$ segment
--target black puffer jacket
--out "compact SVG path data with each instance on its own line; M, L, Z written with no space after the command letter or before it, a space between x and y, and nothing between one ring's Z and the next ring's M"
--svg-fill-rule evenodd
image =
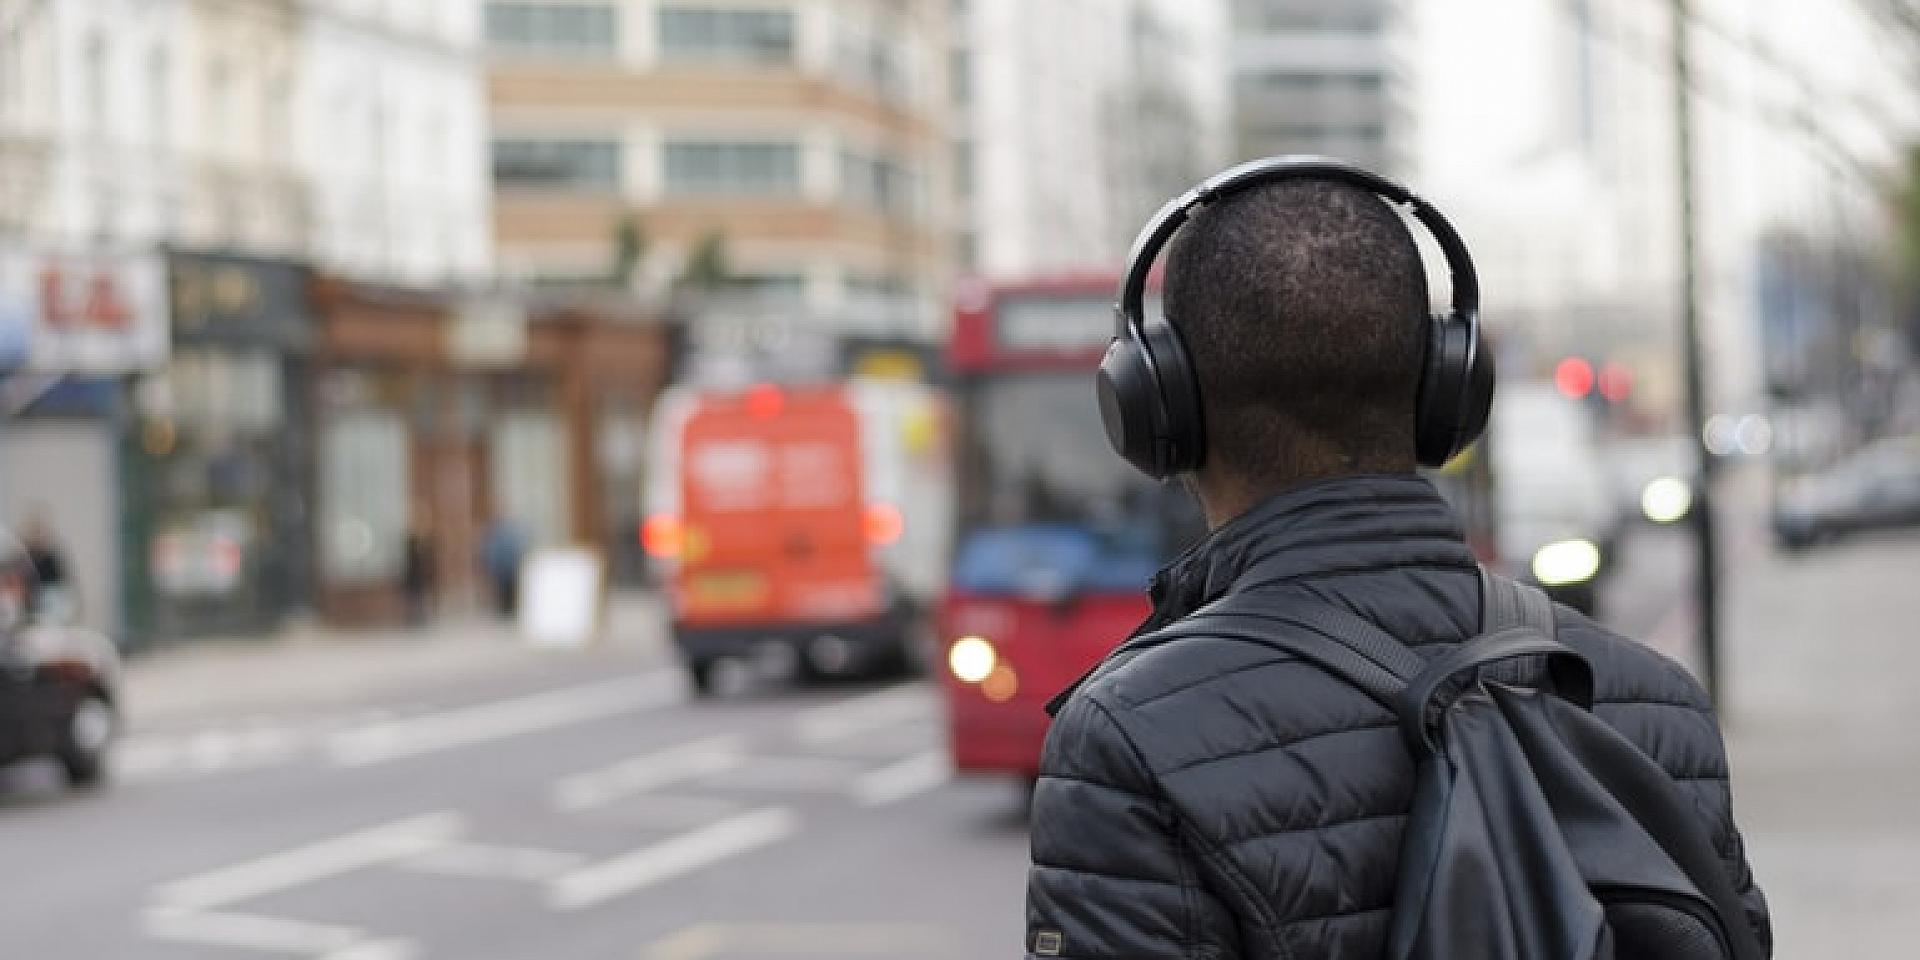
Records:
M1033 806L1027 942L1029 956L1085 960L1269 960L1373 960L1383 955L1401 835L1415 776L1390 711L1323 670L1263 645L1193 637L1116 654L1066 699L1048 738ZM1480 617L1476 568L1450 510L1426 481L1410 477L1365 477L1326 482L1281 495L1225 527L1156 578L1151 630L1229 592L1268 591L1272 604L1335 604L1369 619L1416 649L1440 650L1473 634ZM1763 942L1771 940L1765 902L1751 877L1732 816L1727 764L1717 725L1704 692L1682 668L1562 607L1558 637L1588 658L1596 670L1595 712L1647 752L1690 793ZM1255 562L1263 567L1254 584L1242 577Z

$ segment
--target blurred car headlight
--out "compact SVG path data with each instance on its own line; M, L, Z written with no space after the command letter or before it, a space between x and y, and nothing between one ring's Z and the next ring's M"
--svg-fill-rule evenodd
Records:
M1590 541L1577 539L1556 542L1540 548L1533 557L1532 568L1535 579L1544 586L1564 586L1588 582L1598 573L1601 563L1601 555L1597 546Z
M1648 482L1642 490L1641 505L1644 516L1655 523L1667 524L1676 522L1684 518L1692 508L1693 494L1690 483L1680 478L1674 477L1661 477Z
M989 641L982 637L968 636L956 640L949 649L948 664L951 673L962 682L972 684L980 683L992 675L998 662L997 652Z

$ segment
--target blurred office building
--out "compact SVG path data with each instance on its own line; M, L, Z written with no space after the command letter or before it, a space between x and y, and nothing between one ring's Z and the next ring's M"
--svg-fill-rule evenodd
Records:
M1234 154L1243 159L1282 154L1318 154L1342 158L1398 177L1413 174L1416 156L1414 8L1422 5L1411 0L1231 0Z
M1012 280L1078 271L1108 273L1117 269L1136 230L1159 205L1223 164L1228 153L1225 7L1216 0L1064 0L1038 4L1019 0L971 0L953 5L958 17L950 55L955 114L953 163L959 210L959 262L965 271L995 280Z
M1682 287L1672 10L1666 5L1577 0L1434 0L1418 4L1421 188L1456 219L1478 255L1487 316L1501 333L1510 372L1543 376L1570 355L1625 371L1625 404L1673 424L1684 395L1680 324ZM1800 5L1699 0L1689 5L1695 218L1702 322L1712 406L1724 410L1763 410L1768 398L1803 394L1817 382L1830 392L1859 374L1849 357L1861 334L1898 325L1890 279L1899 239L1887 185L1904 176L1905 142L1915 129L1916 112L1899 40L1865 5L1834 4L1812 19Z
M565 3L492 0L486 4L496 235L502 272L549 283L613 277L632 289L659 295L697 289L706 307L759 310L816 333L932 338L939 327L950 281L947 63L950 0L762 0L739 4L669 0L585 0Z

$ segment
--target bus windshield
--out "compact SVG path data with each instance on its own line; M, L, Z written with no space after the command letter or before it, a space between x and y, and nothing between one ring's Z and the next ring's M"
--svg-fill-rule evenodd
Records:
M1196 538L1204 525L1189 497L1174 485L1157 483L1132 470L1112 453L1104 437L1090 374L1084 371L999 373L973 380L962 394L964 420L961 450L961 530L954 572L955 586L970 592L1045 595L1141 590L1161 563Z

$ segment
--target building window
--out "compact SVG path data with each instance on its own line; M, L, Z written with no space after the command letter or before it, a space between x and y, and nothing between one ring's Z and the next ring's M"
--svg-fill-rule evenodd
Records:
M665 150L665 191L672 196L791 196L799 193L801 184L799 146L790 142L733 142L678 141L667 143Z
M764 64L789 64L795 60L795 17L791 10L764 8L745 8L666 6L659 10L659 47L663 59L674 61L715 61Z
M844 151L841 158L842 197L850 203L883 213L906 216L917 212L918 177L904 165L890 158L870 156L853 151Z
M151 99L148 122L151 126L151 142L155 147L163 149L169 144L171 135L171 98L170 93L171 69L166 50L155 49L151 54L148 66L148 94Z
M106 35L96 32L89 36L85 45L84 60L87 121L96 133L105 134L110 126L108 99L108 52Z
M563 56L588 55L610 57L618 52L617 12L613 5L602 3L555 4L551 3L490 2L486 9L486 31L490 51L504 55Z
M614 189L620 185L621 148L617 142L606 140L553 140L504 139L494 141L492 149L493 178L496 184L504 186L564 188Z
M324 576L336 584L377 583L400 575L409 510L409 438L405 421L399 413L367 409L334 416L322 427L319 448L321 482L319 502L320 565Z

